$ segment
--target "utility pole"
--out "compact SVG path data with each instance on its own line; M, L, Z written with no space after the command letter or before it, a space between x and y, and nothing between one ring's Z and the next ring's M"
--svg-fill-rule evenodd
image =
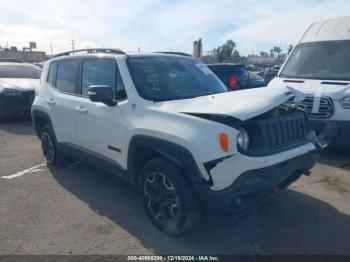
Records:
M75 45L76 43L74 39L71 40L72 51L76 50L75 49Z
M140 53L141 48L139 46L138 49L138 53Z
M51 56L53 56L53 52L52 43L50 42L50 43Z

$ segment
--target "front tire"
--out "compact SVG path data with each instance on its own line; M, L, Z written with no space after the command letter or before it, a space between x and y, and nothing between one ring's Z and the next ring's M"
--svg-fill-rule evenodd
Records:
M40 135L40 136L42 151L47 163L49 166L64 167L67 163L67 156L58 149L56 140L52 129L49 125L45 125L42 129Z
M184 178L180 169L167 159L161 157L150 161L144 166L141 172L140 186L142 197L142 201L147 215L155 226L167 234L172 235L177 235L181 234L195 226L198 222L202 214L200 204L194 190Z

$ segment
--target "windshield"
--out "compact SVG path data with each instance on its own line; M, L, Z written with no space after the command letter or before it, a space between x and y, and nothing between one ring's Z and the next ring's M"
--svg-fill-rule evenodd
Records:
M8 65L0 65L0 78L26 78L39 79L41 74L41 69L31 65L22 65L18 64L12 65L6 64Z
M191 58L156 56L150 57L128 57L128 63L129 69L138 93L145 99L153 101L162 101L183 99L220 93L227 91L226 87L216 77L205 65Z
M340 40L336 41L332 41L316 42L304 43L297 45L280 74L281 77L283 77L313 79L330 80L340 80L350 81L350 40Z
M262 80L264 79L260 77L260 76L253 72L248 72L249 76L249 79L254 80Z

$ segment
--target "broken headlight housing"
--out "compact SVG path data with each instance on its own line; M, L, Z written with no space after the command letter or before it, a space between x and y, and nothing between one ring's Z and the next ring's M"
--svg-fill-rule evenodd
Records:
M340 104L341 104L343 108L348 109L350 109L350 95L349 95L347 96L346 96L340 99Z
M248 132L243 128L238 129L239 133L237 136L237 142L240 147L244 150L245 150L245 151L249 149L249 144L250 142Z

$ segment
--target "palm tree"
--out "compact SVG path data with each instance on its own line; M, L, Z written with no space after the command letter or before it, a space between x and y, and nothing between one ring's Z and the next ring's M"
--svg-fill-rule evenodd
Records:
M275 53L275 58L278 58L280 54L282 51L282 49L280 47L276 46L274 46L273 49L274 55Z

